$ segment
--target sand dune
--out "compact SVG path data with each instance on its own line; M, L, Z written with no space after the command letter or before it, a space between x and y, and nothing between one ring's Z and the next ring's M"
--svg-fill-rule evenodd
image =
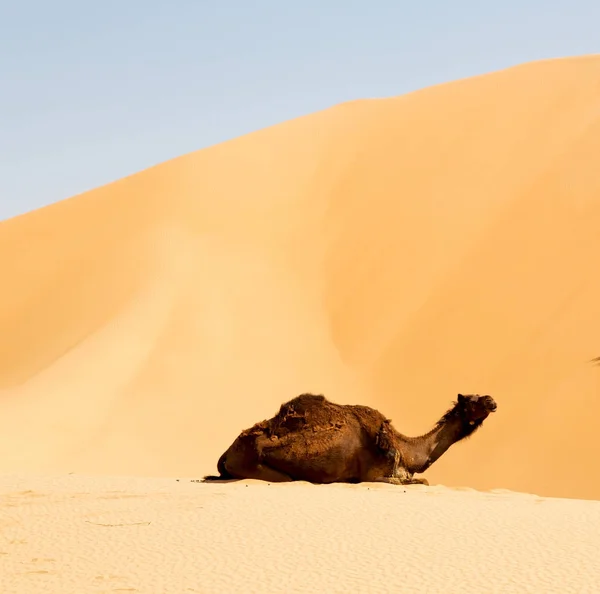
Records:
M600 493L594 425L600 409L600 342L598 259L600 255L600 56L534 63L393 98L347 103L178 158L82 195L0 223L0 433L0 591L10 594L53 592L491 592L599 592L598 531L600 504ZM403 433L421 434L437 420L459 392L491 393L500 407L473 438L451 448L425 475L434 486L268 484L254 481L198 484L185 477L214 473L217 458L243 427L274 414L280 403L303 391L321 392L337 402L359 402L380 408Z
M33 478L8 476L0 479L0 509L7 514L0 536L0 587L4 594L135 592L146 594L319 592L344 593L422 592L511 594L531 592L592 593L600 591L600 558L597 553L600 502L548 499L506 492L488 493L439 487L397 487L389 485L310 485L303 483L270 485L251 481L223 485L193 484L188 480L70 476ZM357 512L365 521L356 522Z
M360 402L381 408L404 433L417 434L429 429L459 392L491 393L500 409L474 438L450 450L426 475L432 483L481 489L502 488L553 496L600 498L600 479L593 467L600 451L593 432L600 409L600 367L588 362L600 354L600 275L600 112L598 108L600 56L533 63L388 99L347 103L178 158L108 185L0 224L0 267L4 289L0 294L0 471L186 476L214 472L217 458L242 428L274 413L280 402L304 391L322 392L337 402Z

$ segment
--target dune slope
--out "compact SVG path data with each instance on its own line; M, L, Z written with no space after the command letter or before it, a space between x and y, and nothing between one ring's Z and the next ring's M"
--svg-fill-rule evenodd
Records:
M589 470L600 452L593 431L600 408L600 367L589 362L600 354L600 281L596 272L600 263L600 56L531 63L389 99L350 102L193 153L50 206L0 223L0 267L4 289L0 294L0 471L102 472L169 476L213 472L218 457L242 428L274 413L281 402L303 391L321 392L337 402L359 402L381 408L405 434L423 433L439 418L459 392L491 393L500 409L472 439L451 449L426 473L430 482L486 489L498 487L558 496L600 498L600 478Z

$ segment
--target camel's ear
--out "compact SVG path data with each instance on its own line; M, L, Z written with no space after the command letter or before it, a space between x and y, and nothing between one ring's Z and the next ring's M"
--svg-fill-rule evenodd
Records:
M457 401L460 403L464 402L465 398L465 396L460 393L457 396Z

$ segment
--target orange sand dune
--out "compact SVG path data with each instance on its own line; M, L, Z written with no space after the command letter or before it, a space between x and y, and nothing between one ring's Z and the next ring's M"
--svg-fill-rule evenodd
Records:
M359 402L381 408L404 433L417 434L429 429L459 392L491 393L500 407L473 438L454 447L426 473L430 482L484 489L499 487L545 495L600 499L600 475L594 470L600 449L593 433L600 413L600 367L589 362L600 350L600 56L533 63L392 98L347 103L190 154L62 202L0 223L0 267L4 289L0 294L0 472L73 472L176 476L214 473L217 458L242 428L273 414L281 402L303 391L321 392L337 402Z

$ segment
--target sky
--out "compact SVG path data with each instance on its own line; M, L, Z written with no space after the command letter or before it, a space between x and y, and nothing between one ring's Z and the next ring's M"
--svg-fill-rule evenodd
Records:
M272 125L353 99L396 96L435 84L494 71L533 60L600 53L600 2L596 0L430 0L426 2L395 0L170 0L105 0L98 2L75 0L22 0L0 4L0 221L105 184L176 157Z

